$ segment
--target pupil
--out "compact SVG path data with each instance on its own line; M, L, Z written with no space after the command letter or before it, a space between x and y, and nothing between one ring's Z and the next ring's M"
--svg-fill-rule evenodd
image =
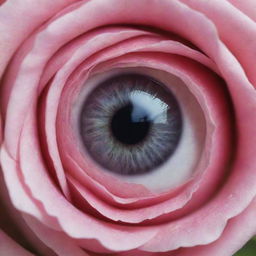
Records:
M151 125L147 111L140 106L130 103L129 103L115 112L112 118L111 123L111 131L113 136L121 143L129 145L133 145L142 142L147 136L149 132Z

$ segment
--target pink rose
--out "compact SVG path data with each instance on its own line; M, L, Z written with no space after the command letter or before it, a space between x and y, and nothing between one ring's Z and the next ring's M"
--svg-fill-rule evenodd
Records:
M256 3L252 0L221 0L209 1L187 0L90 0L83 1L61 0L8 0L1 3L0 10L0 50L1 166L2 170L1 181L1 216L0 255L92 255L147 256L151 255L186 256L231 256L249 240L256 232L255 212L256 208L256 166L255 162L256 142L256 93L254 87L256 83L255 63L256 55ZM120 103L127 104L116 111L116 105ZM143 143L134 142L143 137Z

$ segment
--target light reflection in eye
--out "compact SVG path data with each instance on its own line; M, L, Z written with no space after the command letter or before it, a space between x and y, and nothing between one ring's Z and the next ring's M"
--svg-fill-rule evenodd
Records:
M94 75L86 82L73 107L73 120L81 151L89 161L97 167L97 169L115 176L122 180L133 183L142 184L150 189L159 192L171 187L174 187L184 182L192 176L196 166L199 161L204 144L206 131L204 115L200 106L194 96L183 82L177 77L163 71L146 68L122 68ZM91 110L89 115L83 115L85 107L93 91L101 84L112 77L128 74L136 73L153 78L157 82L164 85L171 93L179 108L181 120L180 132L180 136L176 144L175 149L164 158L161 163L152 167L148 166L153 162L148 162L137 157L137 162L133 160L134 168L127 173L122 169L123 173L118 173L118 170L114 171L105 166L96 159L92 155L86 147L83 135L81 121L81 116L94 118ZM148 120L152 120L159 125L167 119L166 109L171 109L165 101L156 96L154 92L145 90L146 83L143 84L144 90L134 88L132 92L129 89L129 95L128 99L145 111L145 108ZM113 142L113 135L110 128L111 123L110 120L121 106L116 104L116 97L112 97L110 93L116 91L109 86L103 94L110 99L108 104L113 106L109 108L108 114L104 117L99 114L103 111L97 111L97 126L100 125L109 133L107 137L98 127L95 135L99 141L110 144L111 139ZM119 153L111 155L117 161L122 160L123 151L116 149ZM106 153L106 150L99 146L95 148L99 155ZM161 141L158 145L162 148L167 144L157 138L154 143ZM135 112L130 112L134 119ZM134 155L130 154L131 159L134 159ZM162 97L166 100L166 93ZM149 154L146 159L152 158ZM124 107L126 102L122 102ZM132 163L127 163L129 167ZM140 168L142 170L137 172ZM143 167L146 163L146 167Z
M135 110L138 109L146 109L149 120L154 120L155 123L163 123L163 124L167 122L167 112L169 107L166 103L162 101L154 95L153 96L146 92L137 90L135 90L131 93L130 98L130 100L135 107ZM137 111L132 111L132 119L138 122L138 117L141 116L135 112Z

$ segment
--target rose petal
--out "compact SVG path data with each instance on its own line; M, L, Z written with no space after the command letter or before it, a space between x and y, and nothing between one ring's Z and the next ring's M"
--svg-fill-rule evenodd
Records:
M218 255L225 256L229 256L234 254L249 240L256 234L255 210L256 204L255 198L248 207L240 214L229 221L223 233L219 239L212 243L205 245L201 246L197 246L192 248L181 249L179 253L176 254L176 256L189 256L193 255L202 256L214 256ZM240 231L242 226L242 232Z
M0 172L0 206L1 210L0 221L0 230L1 228L16 241L21 245L26 248L30 248L34 252L39 252L45 255L49 256L53 256L53 252L40 240L39 240L27 225L19 211L15 209L8 194L8 192L2 176L2 172Z
M256 46L255 48L256 40L256 29L255 22L250 19L239 10L237 9L227 1L217 0L213 2L208 1L182 0L182 1L190 6L195 9L207 15L210 19L216 26L221 39L226 44L229 49L235 56L241 64L247 75L249 80L256 86L256 77L254 65L255 65L256 53ZM254 12L256 6L254 2ZM242 5L246 6L243 1Z
M38 237L41 241L48 245L57 255L84 256L89 256L85 251L81 249L79 245L73 240L71 239L62 232L56 231L49 228L42 224L32 217L28 215L24 214L23 215L23 216L29 226Z
M13 256L17 255L22 256L32 256L34 255L24 249L17 243L14 241L9 237L2 231L0 229L0 255Z
M147 53L144 58L140 55L134 55L131 59L132 64L138 66L143 65L164 70L174 74L179 74L179 76L190 83L193 82L189 87L194 89L199 98L204 94L204 99L199 100L205 110L205 115L209 117L209 137L212 141L207 146L212 149L208 160L208 156L204 158L205 163L201 167L206 173L202 181L205 185L200 188L200 200L194 199L199 203L203 198L208 198L211 192L216 189L216 184L218 184L225 170L225 163L228 158L230 150L229 145L228 133L230 134L231 126L230 128L225 117L230 115L228 113L228 108L225 104L225 96L223 99L223 93L216 85L219 81L209 74L203 68L195 67L193 62L189 62L189 60L179 59L179 57L168 56L164 55L167 58L160 57L154 53L154 57ZM140 221L158 216L162 213L165 214L182 207L190 200L192 195L198 188L202 178L197 178L193 185L183 189L182 194L171 199L166 198L164 202L157 205L142 208L137 211L134 207L130 213L126 207L124 211L120 211L121 216L118 217L119 209L114 209L102 202L85 188L82 188L71 176L69 179L78 192L94 207L99 208L102 214L112 219L121 218L120 220L130 222L130 214ZM71 131L65 130L65 125L61 125L59 131L59 135L63 134L59 139L62 143ZM60 143L61 151L72 148L76 143L73 141L69 144ZM129 63L127 58L120 58L120 60L114 59L115 66L119 63ZM70 121L64 119L59 123L67 125ZM76 155L75 150L69 155ZM104 210L104 205L106 205L106 213ZM60 107L65 111L64 107ZM78 179L80 183L82 179ZM129 65L125 64L126 68ZM64 95L64 102L66 102Z
M255 21L256 21L256 4L254 0L242 0L244 1L236 0L227 0L235 6L240 10L242 11L252 19Z
M0 76L2 76L3 71L15 51L20 45L24 39L28 37L28 36L32 31L46 20L74 1L70 0L57 0L53 2L50 0L40 0L36 2L32 0L9 0L1 5L0 12L0 32L1 36L0 41L0 50L1 54L0 69Z
M51 182L43 164L40 154L35 154L34 148L38 148L33 145L38 143L35 139L35 125L32 111L32 116L29 116L24 125L23 133L21 137L20 162L23 172L26 184L29 184L29 187L34 199L39 200L48 215L56 219L56 224L61 226L61 230L63 230L70 236L75 238L88 239L96 238L101 241L104 247L113 250L124 250L131 249L144 243L151 238L156 233L155 228L137 227L123 227L104 222L104 223L86 214L82 213L78 210L65 199ZM30 161L26 161L31 154L33 151L33 157ZM30 209L22 207L24 211L30 213ZM125 244L120 243L125 239L128 239ZM54 203L52 202L52 198L54 198ZM40 190L37 189L40 185Z
M62 17L50 27L49 31L51 36L56 33L57 38L59 35L58 31L67 31L63 37L58 38L64 43L70 38L84 32L86 23L88 30L96 25L119 22L135 22L154 25L159 25L159 27L179 33L192 41L209 55L217 64L221 72L228 83L237 116L237 123L239 134L238 149L234 172L228 181L227 185L214 201L205 207L197 212L197 218L189 218L183 219L183 223L187 225L188 231L193 229L193 234L183 234L186 230L181 223L174 222L168 227L158 236L154 238L154 242L149 243L143 248L149 250L167 250L182 246L191 246L216 240L221 233L228 219L243 211L249 204L255 195L256 189L254 182L255 178L255 164L250 161L254 158L255 147L255 139L250 135L255 134L255 127L253 115L255 111L255 92L252 88L238 62L221 42L212 23L203 15L190 9L176 1L168 1L154 2L150 5L146 5L147 1L125 1L125 9L123 2L111 0L107 4L102 1L95 0L87 3L84 10L80 7L76 15L68 15L64 18ZM19 118L20 113L13 117L6 131L8 141L7 147L15 159L17 156L21 127L23 127L24 119ZM66 29L65 21L70 25L75 16L77 28L72 27L72 32ZM175 238L170 237L170 230L177 228L181 228L175 231ZM94 25L87 20L87 17L92 17L92 11L93 9ZM38 77L34 77L30 82L38 85ZM11 125L18 121L18 125L13 129ZM172 20L167 19L172 12ZM83 22L83 26L79 26L78 21ZM29 82L25 79L19 82L23 83ZM241 100L246 99L246 106ZM202 216L207 216L204 221L202 221ZM102 17L103 8L106 15ZM42 179L48 184L50 180ZM212 211L219 213L213 216ZM23 153L27 152L31 153L27 148ZM14 111L15 105L10 111ZM21 108L26 114L22 105ZM23 140L27 143L30 140ZM191 219L195 220L194 225ZM244 121L249 119L249 123ZM29 128L27 123L25 128ZM12 186L8 186L11 191ZM197 221L198 225L194 228ZM26 119L28 122L32 119ZM226 201L226 205L222 204ZM208 222L212 219L212 223Z
M83 60L87 58L91 55L95 53L95 51L99 51L112 44L118 43L121 40L127 41L129 37L130 38L134 37L139 34L139 31L133 31L129 30L121 32L116 30L111 31L111 30L101 34L95 37L94 34L91 39L90 36L82 46L70 59L70 61L67 61L65 66L57 73L49 89L46 99L45 119L46 133L46 140L48 145L50 158L55 166L55 170L64 173L59 155L56 138L56 132L55 134L56 126L56 118L58 107L59 102L61 95L62 89L65 85L65 81L72 70ZM102 172L97 174L96 170L92 170L89 168L84 168L84 171L92 177L97 180L101 180L100 183L105 186L113 193L113 187L106 177L102 176ZM138 40L139 44L143 44L147 41L157 41L160 39L152 37L146 37L144 41L141 35ZM115 196L122 196L122 191L119 191L119 195L114 192ZM123 191L129 191L133 194L133 190L124 190ZM73 171L74 167L70 169ZM131 39L129 41L131 44ZM144 34L142 31L142 35Z

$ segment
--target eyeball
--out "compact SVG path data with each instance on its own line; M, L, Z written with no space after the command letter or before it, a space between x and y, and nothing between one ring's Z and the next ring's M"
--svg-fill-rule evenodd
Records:
M202 110L195 97L181 79L174 75L158 70L147 68L120 68L110 71L94 75L86 81L76 102L73 109L74 125L81 149L84 153L99 169L127 182L141 184L150 189L160 191L177 186L187 181L193 174L201 156L206 134L206 124Z

